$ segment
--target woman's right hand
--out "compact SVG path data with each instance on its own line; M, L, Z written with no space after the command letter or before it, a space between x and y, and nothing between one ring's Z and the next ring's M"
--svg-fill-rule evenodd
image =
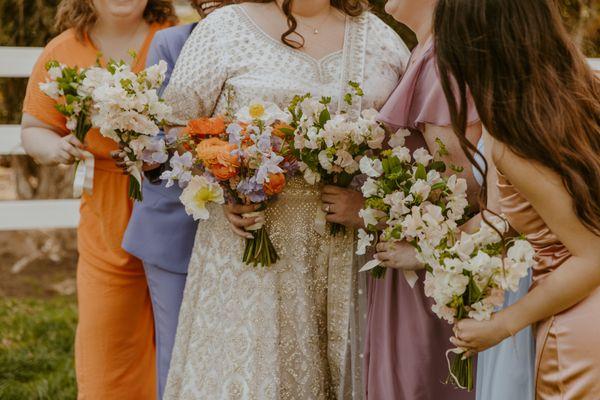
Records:
M259 210L260 205L256 204L250 205L230 204L226 204L224 207L225 216L229 222L234 233L243 238L248 239L252 239L253 237L252 233L244 229L256 223L260 223L264 222L263 217L253 217L247 218L242 216L242 214L249 213Z
M425 267L416 259L416 251L414 247L404 240L400 242L379 242L376 247L377 253L373 256L377 259L381 261L381 265L385 267L406 270L419 270Z
M84 147L80 140L76 138L72 133L68 135L60 138L53 143L45 157L39 157L39 161L44 164L48 164L52 165L59 164L64 164L68 165L72 164L77 160L83 159L83 151Z

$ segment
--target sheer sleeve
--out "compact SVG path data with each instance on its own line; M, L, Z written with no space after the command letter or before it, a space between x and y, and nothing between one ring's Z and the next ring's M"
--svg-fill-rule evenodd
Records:
M222 38L227 35L220 23L221 16L226 8L214 12L196 27L185 44L177 61L164 95L165 101L173 107L173 122L184 126L188 120L202 116L208 116L212 114L218 100L227 77L227 52Z
M39 85L49 79L45 66L48 61L58 58L53 49L53 45L49 44L43 51L36 63L29 78L23 105L23 112L29 114L43 122L55 128L55 131L61 135L67 135L70 131L65 127L66 119L56 108L56 101L42 92Z

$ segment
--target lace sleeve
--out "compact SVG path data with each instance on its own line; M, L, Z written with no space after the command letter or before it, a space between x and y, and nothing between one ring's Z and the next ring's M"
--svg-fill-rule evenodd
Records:
M224 49L224 45L221 38L225 33L220 25L220 14L225 9L216 11L196 27L185 44L177 61L164 95L165 101L173 107L173 122L184 126L188 120L202 116L211 116L220 95L226 79L227 53Z

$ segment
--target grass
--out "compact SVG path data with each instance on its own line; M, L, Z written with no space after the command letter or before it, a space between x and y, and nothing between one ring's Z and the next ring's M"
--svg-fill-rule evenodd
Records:
M67 400L76 398L76 387L74 370L73 347L75 328L77 317L74 297L62 297L43 299L0 299L0 400L29 400L54 399Z

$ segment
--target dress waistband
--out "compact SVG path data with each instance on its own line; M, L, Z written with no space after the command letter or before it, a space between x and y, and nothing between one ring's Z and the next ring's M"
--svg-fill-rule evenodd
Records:
M116 166L115 161L111 159L103 159L95 158L94 163L94 169L97 170L107 172L117 173L121 173L124 171L123 170Z

